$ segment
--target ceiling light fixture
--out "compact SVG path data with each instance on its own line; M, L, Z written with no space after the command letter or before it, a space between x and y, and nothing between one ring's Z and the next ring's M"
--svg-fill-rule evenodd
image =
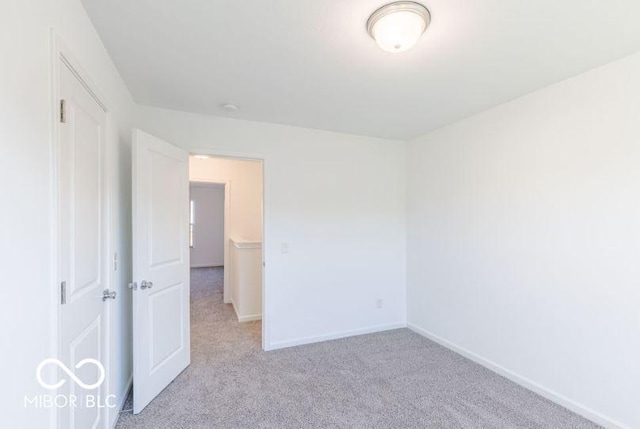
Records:
M370 35L377 43L380 48L387 52L396 53L407 51L417 43L421 35L425 32L431 21L431 16L429 10L424 6L418 3L410 1L398 1L384 6L375 11L369 18L367 22L367 30Z
M234 113L238 111L239 109L239 107L237 105L228 103L229 104L224 104L221 106L223 110L229 113Z

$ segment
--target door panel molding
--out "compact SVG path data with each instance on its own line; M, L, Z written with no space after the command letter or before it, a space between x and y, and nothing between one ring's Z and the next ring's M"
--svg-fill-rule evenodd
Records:
M190 364L190 286L188 225L189 221L189 198L188 153L157 138L138 130L133 130L133 190L132 194L133 212L133 279L141 286L133 291L133 351L134 393L133 410L136 415ZM146 287L142 287L143 280L147 282Z
M109 333L110 306L106 305L100 316L89 324L75 339L73 344L63 345L62 314L59 261L62 256L59 246L61 236L60 195L61 189L60 185L61 139L60 124L61 76L62 72L71 74L98 107L102 118L91 118L101 123L100 130L101 137L98 194L101 205L98 215L98 236L101 243L97 250L96 261L98 273L94 276L87 277L81 285L71 278L67 283L67 305L71 305L90 292L90 289L111 284L112 278L109 268L108 256L111 252L111 214L109 209L111 183L110 174L110 162L107 125L111 118L109 103L74 56L54 30L49 29L51 55L50 60L51 95L50 162L50 217L50 246L49 250L51 287L47 298L52 309L47 329L50 337L49 357L61 358L63 354L73 355L70 349L64 350L63 347L72 347L76 349L97 329L102 331L103 340L99 346L105 371L109 374ZM51 407L49 417L50 427L60 427L62 412L56 407ZM106 428L117 411L99 413L103 420L98 427ZM110 390L107 378L101 388L105 394ZM56 366L47 367L49 375L56 375ZM75 249L64 249L65 254Z

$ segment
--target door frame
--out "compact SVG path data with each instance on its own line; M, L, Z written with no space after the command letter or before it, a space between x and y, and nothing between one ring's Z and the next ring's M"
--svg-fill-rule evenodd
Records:
M228 248L229 234L230 205L231 185L231 179L220 179L212 181L206 181L203 179L195 179L190 181L190 186L201 187L207 187L207 185L223 185L224 189L224 224L223 239L225 244L223 251L223 263L227 268L229 265L229 252ZM229 286L230 278L226 271L223 275L223 302L226 304L231 304Z
M269 298L266 276L267 234L268 217L266 207L267 196L266 187L267 168L268 162L267 155L253 152L238 152L219 149L212 147L196 147L187 149L191 156L203 155L211 157L244 161L260 161L262 164L262 190L261 195L262 199L261 203L262 209L262 337L261 343L262 350L266 351L271 349L269 317L268 318ZM225 217L227 217L227 191L227 187L225 185ZM227 263L228 244L225 244L225 263ZM193 182L203 182L203 179L194 178ZM227 236L226 223L225 224L225 236ZM226 281L229 276L225 276ZM220 183L218 182L208 182L211 183Z
M59 256L58 245L60 237L58 225L59 221L59 176L58 172L60 144L59 122L60 106L60 67L68 67L105 113L105 124L103 156L102 164L103 168L102 176L104 193L102 213L104 217L102 227L108 229L103 234L103 265L111 268L110 259L113 252L113 230L114 208L112 203L113 181L113 152L109 143L112 139L111 125L113 120L110 106L106 98L57 33L51 27L50 32L50 116L51 120L50 137L49 207L50 211L49 223L50 233L49 237L50 291L48 298L51 310L49 324L49 357L59 358L62 349L60 289L58 283L59 272L58 267ZM101 387L101 394L108 395L111 389L110 381L111 367L111 330L112 306L106 305L104 312L104 341L106 345L102 362L107 376ZM104 429L110 427L114 409L117 417L120 408L105 408L102 425ZM50 427L59 427L60 415L57 407L50 407L49 419ZM117 289L112 284L115 277L111 269L105 269L103 274L105 286L112 290ZM47 376L54 376L57 370L50 364L47 369Z

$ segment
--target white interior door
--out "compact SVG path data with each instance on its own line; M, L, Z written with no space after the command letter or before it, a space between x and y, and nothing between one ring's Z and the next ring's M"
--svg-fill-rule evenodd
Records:
M188 226L189 222L189 196L188 153L139 130L133 131L133 234L134 240L133 341L134 413L138 413L190 364L190 326L189 303L190 287Z
M107 341L106 309L111 299L103 299L103 292L107 287L107 244L105 166L105 131L106 113L66 64L61 61L59 68L59 79L61 115L59 119L58 184L58 266L60 294L60 361L87 385L92 385L101 379L102 371L98 365L81 363L86 359L94 359L106 367ZM105 383L89 390L70 380L59 387L58 394L78 397L77 406L59 408L59 426L63 428L92 428L103 427L107 420L104 408L90 406L81 399L89 395L105 397Z

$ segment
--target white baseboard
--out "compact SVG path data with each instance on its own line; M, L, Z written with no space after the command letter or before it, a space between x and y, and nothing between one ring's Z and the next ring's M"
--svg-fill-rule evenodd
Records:
M301 345L321 342L349 337L374 333L397 329L406 328L407 326L406 322L400 322L398 323L384 325L380 325L359 329L348 331L344 331L321 335L271 343L265 346L265 351L274 350Z
M255 315L238 316L238 321L241 323L260 320L262 319L262 314L253 314Z
M578 403L535 382L470 351L415 325L408 323L407 327L411 330L477 363L506 378L584 417L606 428L615 429L630 429L632 428L614 419L604 415L582 404Z
M133 375L131 375L128 380L125 387L124 392L116 408L114 408L117 412L114 419L110 414L110 419L112 419L109 426L111 429L115 429L119 416L120 412L123 408L127 398L131 390L132 386L133 379Z
M234 300L230 300L230 303L232 306L237 318L239 319L239 314L234 302L232 301Z
M190 266L190 268L211 268L224 267L224 264L222 263L215 263L211 264L195 264Z
M239 323L241 323L253 321L262 320L262 315L261 313L257 314L247 315L241 316L238 311L233 300L229 303L232 304L235 313Z

